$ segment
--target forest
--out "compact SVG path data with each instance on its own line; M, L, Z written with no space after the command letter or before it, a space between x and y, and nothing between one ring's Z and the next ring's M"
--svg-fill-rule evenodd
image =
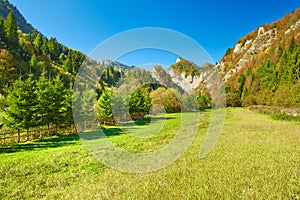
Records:
M231 81L230 80L226 87L227 99L227 105L235 107L255 105L262 105L284 107L294 107L296 108L300 106L300 46L293 37L287 45L283 41L278 48L274 47L268 50L266 57L268 57L257 67L251 67L247 68L237 76L237 84Z
M80 52L66 47L58 42L54 37L48 39L40 33L36 32L26 34L19 30L13 14L9 13L6 19L0 18L0 123L2 128L13 130L29 130L35 127L46 127L46 131L52 126L58 127L63 124L71 125L73 123L72 106L72 98L76 105L85 106L89 101L94 105L96 112L92 110L83 109L81 115L97 115L100 124L113 124L118 121L137 120L141 120L149 117L150 108L155 104L162 104L164 108L164 112L171 113L185 111L193 111L210 107L210 102L209 95L198 93L197 95L185 93L179 87L171 89L159 84L156 80L153 79L149 71L136 67L129 69L123 69L117 66L113 66L103 67ZM73 90L75 78L81 65L88 65L94 67L99 75L99 81L94 89ZM136 87L132 93L124 95L124 91L130 91L133 82ZM118 112L113 114L112 108L118 103ZM154 108L152 113L157 114L161 112ZM126 115L129 109L130 116ZM118 90L115 89L118 83Z

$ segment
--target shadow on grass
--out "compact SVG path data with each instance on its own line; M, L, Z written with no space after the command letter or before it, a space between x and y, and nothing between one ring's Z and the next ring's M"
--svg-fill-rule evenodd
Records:
M152 121L153 119L153 121L166 120L175 119L175 117L155 117L151 118L148 118L140 120L136 120L136 121L129 122L122 124L122 128L124 126L128 126L128 127L132 126L136 126L136 125L140 126L149 125Z
M49 148L53 148L65 146L78 144L78 142L81 138L87 140L101 139L101 135L96 131L93 132L90 132L86 134L81 132L80 136L80 138L78 134L74 134L65 136L60 136L48 139L45 139L37 141L26 143L7 145L0 146L0 154L3 153L11 153L36 150ZM128 131L133 127L138 125L139 126L148 125L152 122L150 118L148 119L140 120L133 122L129 122L122 125L122 129L118 128L117 126L105 127L101 127L101 129L105 135L107 137L111 137L120 135L124 134ZM173 117L154 117L154 120L163 120L174 119Z
M81 139L86 140L95 140L103 138L105 134L105 137L110 137L120 135L125 133L122 130L116 126L108 126L106 127L102 127L97 130L81 133L79 134Z
M82 139L85 140L95 140L103 138L105 134L105 137L110 137L122 135L128 133L126 132L130 132L138 126L144 126L148 125L153 121L151 120L157 121L161 120L176 119L173 117L154 117L153 119L149 118L141 120L134 121L121 123L120 126L103 126L97 130L79 134Z
M41 140L27 143L17 144L0 146L0 154L3 153L12 153L24 151L29 151L43 149L50 148L54 148L63 146L72 145L76 144L80 139L78 135L79 134L71 134L73 135L55 137L55 138Z

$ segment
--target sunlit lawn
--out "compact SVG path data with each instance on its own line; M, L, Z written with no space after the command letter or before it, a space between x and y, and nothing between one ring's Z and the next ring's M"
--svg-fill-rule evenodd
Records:
M207 158L200 160L198 156L209 124L210 112L206 112L204 116L197 116L191 112L189 117L201 117L200 129L192 145L182 157L170 165L158 171L144 174L133 174L116 171L98 162L85 148L77 135L68 136L42 141L4 147L0 147L0 199L300 199L300 123L294 122L275 121L268 116L255 113L245 109L236 109L228 108L225 126L216 146ZM142 144L140 140L136 140L124 133L120 134L119 130L108 126L106 132L115 144L127 150L145 152L157 149L171 141L178 128L180 114L170 114L161 132L148 139L146 144Z

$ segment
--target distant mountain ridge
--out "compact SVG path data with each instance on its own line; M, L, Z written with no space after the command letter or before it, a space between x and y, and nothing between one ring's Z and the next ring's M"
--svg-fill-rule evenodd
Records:
M15 6L8 1L6 0L0 0L0 15L4 18L6 18L10 11L11 12L12 12L16 20L18 26L23 33L33 33L38 31L30 24L29 24L23 16Z
M105 67L111 67L109 66L118 67L123 70L129 70L134 69L134 66L128 66L117 61L107 60L102 60L98 62L98 65Z

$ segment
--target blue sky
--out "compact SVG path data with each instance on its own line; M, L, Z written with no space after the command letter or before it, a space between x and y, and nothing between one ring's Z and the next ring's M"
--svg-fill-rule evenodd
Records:
M283 17L286 14L300 7L299 0L253 0L249 1L227 0L221 0L193 1L189 0L181 1L159 0L161 1L149 0L109 0L111 1L102 0L10 0L21 12L28 21L30 23L41 32L48 37L54 36L62 43L69 47L76 49L88 54L100 43L112 36L116 34L130 29L144 27L159 27L171 29L182 33L192 38L204 47L212 58L214 62L218 62L222 57L228 48L234 45L242 37L262 24L269 23ZM137 52L137 55L131 54L128 56L123 56L120 60L126 64L131 65L139 65L150 62L168 65L175 62L173 58L177 56L148 50L141 56L142 52Z

